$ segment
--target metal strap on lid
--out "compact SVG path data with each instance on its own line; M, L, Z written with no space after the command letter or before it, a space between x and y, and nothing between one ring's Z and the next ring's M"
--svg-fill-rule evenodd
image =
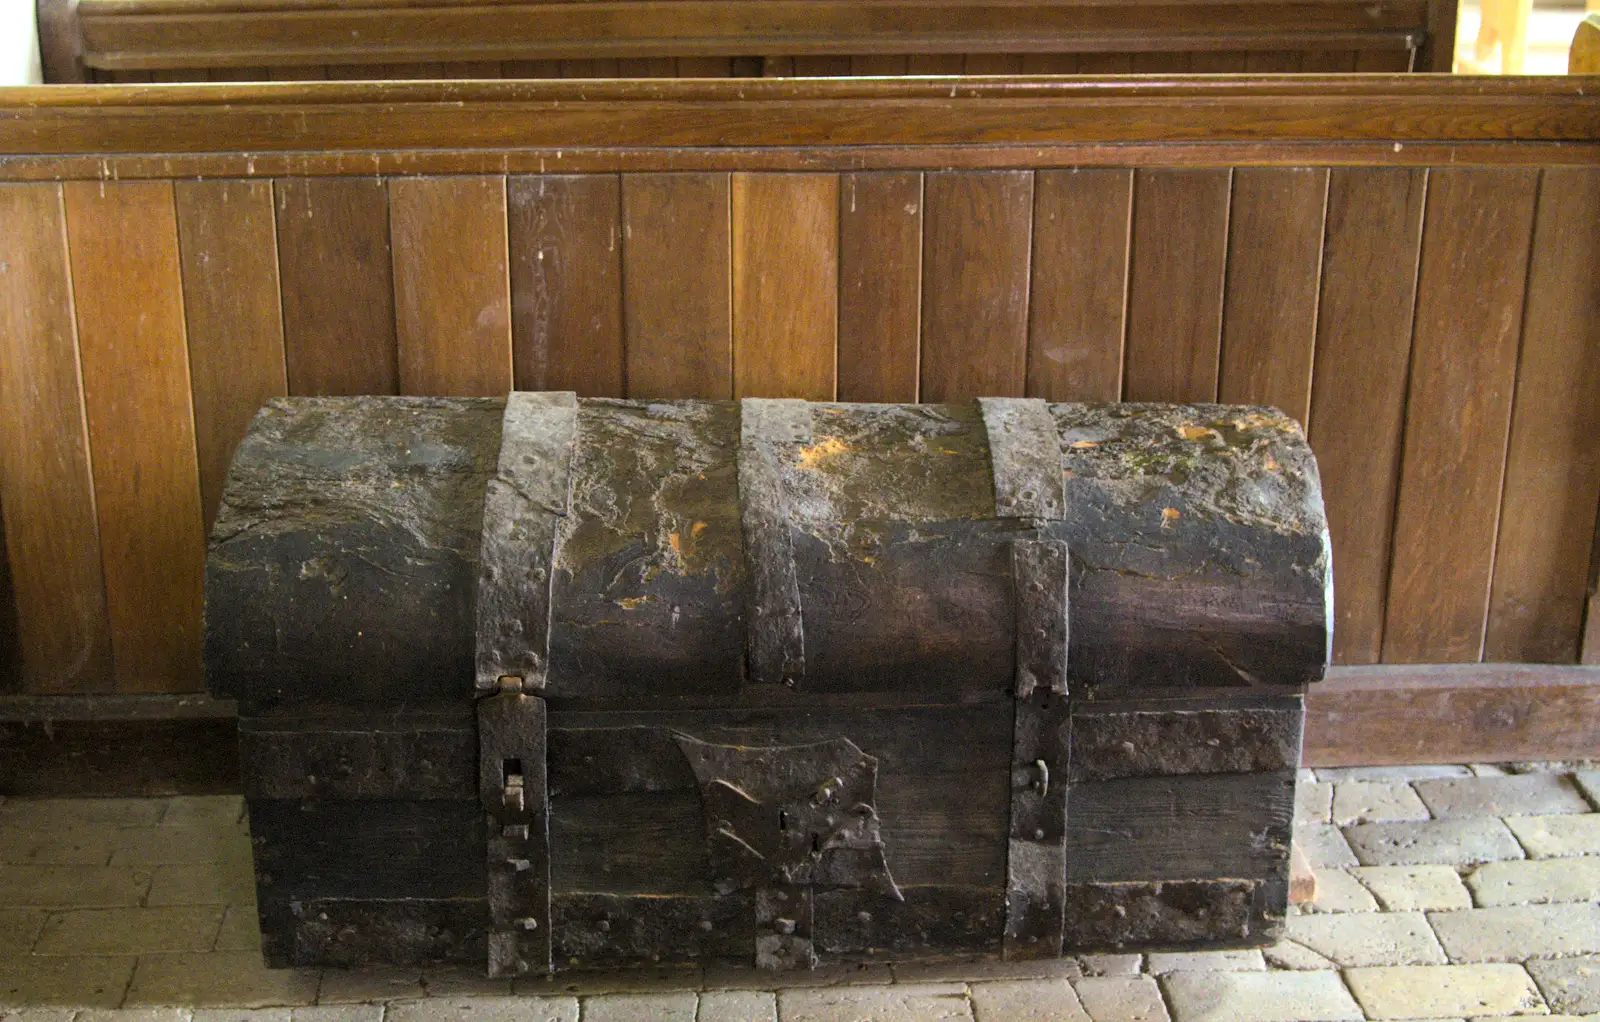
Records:
M759 684L791 684L806 672L802 612L789 523L790 511L781 476L782 463L793 458L795 445L810 442L812 434L810 405L804 400L747 398L741 401L740 444L737 461L744 554L750 580L747 613L747 657L750 680Z

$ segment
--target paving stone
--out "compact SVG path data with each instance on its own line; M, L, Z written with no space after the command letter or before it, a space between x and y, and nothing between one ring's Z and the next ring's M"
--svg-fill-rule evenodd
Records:
M778 992L780 1018L785 1022L891 1022L949 1022L954 1019L969 1022L973 1017L963 984L906 984L886 987L845 987L782 989Z
M1142 976L1111 976L1086 978L1075 984L1075 990L1083 1007L1095 1022L1171 1022L1165 1004L1153 977Z
M1321 782L1307 783L1302 781L1297 784L1294 818L1297 823L1318 823L1325 824L1331 822L1333 791L1334 785L1330 782Z
M1453 962L1507 962L1600 952L1600 903L1496 907L1430 914L1429 921Z
M160 826L236 825L245 819L244 799L236 795L219 795L215 796L175 796L167 799L165 809L159 821Z
M1310 971L1336 968L1335 963L1321 955L1302 945L1289 940L1281 940L1279 943L1263 951L1264 958L1268 965L1275 969L1298 971Z
M1577 1014L1600 1013L1600 955L1583 957L1528 961L1526 966L1552 1010Z
M251 849L248 831L241 826L223 825L210 826L190 825L125 828L116 832L111 864L137 866L178 865L193 865L250 859Z
M1600 770L1584 770L1576 772L1573 777L1574 782L1586 797L1594 809L1600 810Z
M1064 979L1047 980L983 982L971 986L970 997L976 1022L1091 1022L1068 981Z
M1474 777L1491 777L1506 776L1513 772L1497 764L1468 764L1468 768Z
M586 1022L696 1022L698 998L697 993L684 991L672 993L611 994L583 998L581 1015Z
M290 1016L291 1022L383 1022L385 1011L385 1005L350 1004L349 1005L297 1006L292 1008Z
M1081 977L1083 973L1077 961L1071 958L1006 961L993 955L959 957L926 962L896 963L892 967L895 982L965 982L1033 979L1056 979L1073 980Z
M390 1004L383 1016L384 1022L577 1022L580 1013L578 999L569 997L487 997L414 1000L401 1001ZM662 1016L675 1020L679 1016Z
M1181 953L1153 953L1148 956L1148 971L1155 975L1186 971L1264 971L1266 967L1261 951L1257 950L1222 951Z
M313 969L266 969L257 951L219 951L203 953L146 954L141 956L126 1003L132 1005L190 1004L199 1007L258 1007L307 1005L315 1001L320 973Z
M1144 956L1137 954L1101 954L1099 955L1080 955L1076 957L1076 962L1085 976L1096 977L1137 975L1141 972Z
M270 1008L204 1008L193 1011L191 1022L292 1022L292 1007L272 1007Z
M1331 812L1333 823L1340 826L1370 822L1399 822L1425 820L1429 818L1429 811L1410 784L1399 781L1348 781L1336 784Z
M86 1007L113 1007L121 1003L135 966L135 958L130 956L110 957L54 957L23 955L0 960L0 1008L11 1007L62 1005Z
M1288 919L1286 936L1343 967L1446 964L1447 959L1422 913L1402 913L1386 914L1370 913L1366 914L1301 916Z
M1600 857L1571 860L1547 859L1489 863L1479 867L1465 878L1478 906L1488 906L1589 901L1600 899Z
M1337 869L1324 867L1316 870L1316 895L1313 901L1300 906L1303 912L1320 913L1374 912L1379 908L1370 892L1345 871Z
M1328 824L1298 825L1294 828L1294 840L1304 854L1310 866L1314 868L1339 868L1356 865L1358 861L1339 828Z
M482 963L469 965L442 966L425 970L421 977L422 986L428 997L456 997L508 996L512 994L512 981L509 977L492 979L485 975Z
M700 993L697 1022L777 1022L776 995L770 991L709 991Z
M165 812L165 799L119 798L47 799L11 798L0 804L0 832L14 828L38 830L90 824L105 824L115 827L155 825Z
M1370 1020L1441 1018L1486 1014L1509 1015L1546 1013L1545 1006L1528 973L1519 965L1491 965L1408 966L1348 969L1344 978Z
M748 966L711 965L706 968L704 986L709 989L758 990L774 990L783 987L865 985L888 985L896 980L888 964L842 965L825 966L802 972L777 973Z
M1536 1018L1538 1022L1600 1022L1600 1015L1593 1014L1584 1016L1566 1015L1554 1015L1540 1014L1530 1018ZM1488 1017L1484 1016L1474 1017L1466 1022L1529 1022L1530 1016L1500 1016Z
M50 1008L21 1008L9 1011L0 1006L0 1022L72 1022L77 1014L77 1009Z
M1577 857L1600 854L1600 812L1580 815L1512 816L1505 817L1505 822L1531 858Z
M13 864L104 866L110 861L119 831L115 826L100 823L51 828L17 825L8 821L0 830L0 863Z
M151 906L176 905L253 903L255 896L255 878L250 857L235 857L222 862L174 866L158 866L146 871L152 875L148 895L144 903Z
M1436 818L1518 815L1549 815L1590 812L1590 806L1567 776L1550 773L1533 773L1521 775L1423 781L1416 784L1416 790Z
M0 865L0 904L9 907L35 906L52 908L137 906L143 903L152 882L152 872L147 869L98 865L64 865L28 864L24 865Z
M318 1004L358 1003L420 998L428 994L422 983L422 969L380 965L357 968L324 968L316 1000Z
M1485 817L1409 823L1365 824L1348 827L1344 833L1362 865L1408 865L1426 863L1466 865L1489 861L1524 858L1522 848L1504 823L1496 818Z
M151 952L208 951L213 947L224 910L220 905L153 908L78 909L51 914L33 951L40 955L83 955L134 954Z
M1439 764L1435 765L1402 765L1367 767L1319 768L1315 772L1319 781L1343 782L1348 781L1407 782L1440 778L1471 776L1468 766L1454 764Z
M1334 972L1273 972L1265 973L1178 973L1163 978L1162 985L1168 996L1176 1022L1322 1022L1363 1019L1361 1011Z
M79 1013L73 1022L191 1022L192 1016L191 1009L180 1007L159 1007L155 1008L123 1009L91 1009Z
M48 913L41 909L9 909L0 909L0 955L27 953L34 946Z
M261 941L256 906L252 905L233 905L228 907L217 934L213 949L221 951L259 950ZM509 993L509 989L500 992Z
M1384 911L1419 911L1452 910L1472 907L1472 898L1456 870L1447 865L1426 864L1409 866L1369 866L1352 868L1348 872L1375 894Z

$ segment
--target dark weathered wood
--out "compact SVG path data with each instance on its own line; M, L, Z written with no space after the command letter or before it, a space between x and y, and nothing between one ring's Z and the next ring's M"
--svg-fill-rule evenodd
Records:
M378 798L471 800L477 793L477 736L469 706L449 710L415 711L400 709L384 714L331 719L321 715L310 717L243 717L237 725L242 789L250 799Z
M1294 769L1300 760L1303 707L1300 695L1263 697L1210 697L1179 703L1113 701L1082 703L1073 712L1070 782L1165 775L1246 773Z
M575 892L556 895L551 902L555 957L560 961L582 966L631 965L641 961L670 962L716 959L747 961L754 938L754 914L747 896L677 895L635 895L600 892Z
M483 961L488 923L487 904L480 898L399 898L309 898L299 907L294 932L293 959L298 962L314 962L333 967L368 967L378 962L407 967Z
M1274 881L1210 879L1145 882L1067 884L1065 901L1069 943L1076 948L1124 952L1143 948L1168 949L1187 947L1249 946L1272 938L1282 927L1283 900Z
M805 673L805 653L801 599L797 580L791 523L791 509L783 478L785 465L797 458L799 446L812 441L811 405L801 400L748 398L740 402L740 439L737 463L742 545L748 581L746 612L746 673L753 684L795 684Z
M157 797L170 795L237 794L240 789L240 765L235 720L228 712L207 716L185 716L174 713L141 718L71 719L52 715L48 709L29 707L29 713L0 717L0 792L9 796L43 798L124 797ZM191 697L152 697L179 700Z

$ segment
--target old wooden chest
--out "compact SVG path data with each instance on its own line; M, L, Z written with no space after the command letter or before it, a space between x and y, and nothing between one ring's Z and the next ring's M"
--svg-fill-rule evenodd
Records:
M1304 685L1321 677L1328 651L1330 553L1314 463L1298 426L1272 409L1207 405L1079 405L1006 398L947 405L581 400L564 393L515 393L506 400L390 398L277 399L260 411L233 462L208 561L206 663L212 690L236 698L265 956L271 965L484 961L495 975L599 964L714 957L777 967L986 949L1022 957L1084 950L1242 946L1271 942L1283 922Z

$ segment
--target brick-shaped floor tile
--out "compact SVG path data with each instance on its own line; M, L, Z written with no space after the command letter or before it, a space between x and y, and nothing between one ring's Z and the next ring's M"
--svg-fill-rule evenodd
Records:
M104 866L110 861L120 830L112 825L96 823L53 828L46 828L8 823L0 829L0 864L42 865L49 866L71 865Z
M292 1008L279 1006L266 1008L202 1008L194 1011L190 1022L293 1022Z
M1333 791L1333 784L1328 782L1319 782L1307 783L1303 781L1297 784L1294 817L1296 823L1325 824L1331 822Z
M1411 966L1349 969L1345 973L1346 981L1370 1020L1417 1019L1493 1015L1544 1014L1547 1008L1527 972L1521 965L1481 965Z
M1151 974L1158 975L1184 971L1264 971L1266 967L1262 954L1259 950L1224 951L1173 953L1153 953L1148 956L1147 968Z
M0 1022L73 1022L79 1013L79 1009L71 1008L21 1008L10 1010L0 1007Z
M1594 809L1600 810L1600 770L1584 770L1576 772L1573 776L1574 781L1583 792Z
M296 1006L290 1009L290 1022L383 1022L386 1008L382 1005L356 1004L342 1005Z
M894 981L901 983L924 982L970 982L1039 979L1078 979L1083 973L1077 962L1070 958L1006 961L994 955L974 956L957 956L936 961L897 963L892 966ZM786 977L782 985L790 985Z
M698 1003L697 993L683 991L668 993L608 994L582 998L582 1019L586 1022L695 1022Z
M643 993L697 991L707 984L704 970L697 964L676 964L636 968L618 968L571 970L544 977L531 976L514 979L513 990L516 995L554 996L568 994L582 996L616 993ZM777 981L778 973L750 968L745 972L766 974L767 990ZM888 966L880 966L883 983L892 981ZM732 988L734 983L711 984ZM788 983L790 974L783 974L783 981Z
M390 1004L384 1017L385 1022L577 1022L580 1012L578 1001L570 997L489 997L485 998L436 998L402 1001Z
M324 970L317 997L317 1004L329 1004L371 1002L405 999L417 999L425 996L421 969L379 965L359 968L328 968Z
M1600 1014L1600 955L1583 957L1528 961L1526 966L1553 1011L1574 1014Z
M1294 829L1294 841L1305 855L1308 862L1313 868L1339 868L1356 865L1358 861L1340 829L1330 824L1315 824L1311 825L1297 825Z
M1160 980L1172 1006L1175 1022L1330 1022L1362 1019L1361 1011L1335 972L1270 972L1266 973L1176 973Z
M776 994L768 991L736 990L719 990L700 993L697 1022L777 1022Z
M1551 772L1493 777L1478 777L1421 781L1415 783L1416 790L1436 818L1519 815L1546 815L1590 812L1590 806L1567 776Z
M1406 765L1363 767L1317 768L1315 772L1318 780L1339 782L1354 781L1395 782L1408 782L1439 778L1472 776L1468 766L1457 764L1440 764L1436 765Z
M46 799L12 798L0 805L0 832L15 828L39 830L98 824L120 827L153 825L159 821L165 810L165 800L158 798L112 798Z
M1371 893L1344 870L1324 867L1315 869L1316 881L1316 894L1313 901L1302 906L1302 911L1319 913L1375 912L1379 906Z
M34 951L38 955L83 955L136 954L156 952L208 951L213 947L224 910L221 906L183 906L154 908L82 909L51 913Z
M1393 912L1410 911L1454 910L1472 907L1472 898L1455 868L1445 865L1425 864L1410 866L1369 866L1352 868L1348 872L1373 893L1384 910Z
M165 810L159 821L160 826L237 825L244 819L244 800L238 795L218 795L214 796L175 796L167 799Z
M1262 951L1266 962L1274 969L1297 971L1311 971L1336 968L1335 963L1323 956L1302 945L1289 940L1280 940L1277 944Z
M1065 979L986 982L975 984L970 988L970 997L976 1022L1090 1022L1090 1018L1081 1005L1069 982Z
M1490 906L1587 901L1600 899L1600 856L1570 860L1548 859L1499 862L1482 865L1465 878L1478 906Z
M20 955L0 960L0 1008L36 1005L68 1005L84 1007L113 1007L121 1003L135 965L133 957L56 957Z
M1300 916L1287 921L1286 936L1343 967L1445 964L1447 959L1422 913L1365 914Z
M252 950L259 951L261 943L258 914L255 905L228 905L215 941L214 951L237 951ZM509 989L500 992L509 993Z
M319 972L312 969L267 969L255 951L219 952L141 955L126 1003L130 1005L188 1004L198 1007L263 1007L283 1005L292 1006L311 1004L316 998Z
M225 861L187 865L146 867L152 877L146 905L230 904L253 901L255 893L255 879L251 859L247 856L235 856Z
M192 1022L193 1012L187 1007L151 1007L147 1008L112 1009L91 1009L80 1012L73 1022Z
M1522 848L1505 823L1496 818L1486 817L1409 823L1365 824L1345 828L1344 834L1362 865L1406 865L1428 863L1463 865L1524 857Z
M76 907L129 907L143 904L152 882L152 871L144 868L91 865L0 865L0 905L59 908Z
M1409 783L1398 781L1348 781L1336 784L1331 810L1333 823L1340 826L1358 823L1377 822L1401 822L1427 820L1430 813Z
M905 984L885 987L873 986L785 989L778 990L779 1015L782 1022L840 1022L845 1019L857 1022L970 1022L974 1016L963 984Z
M1600 953L1600 903L1512 906L1437 913L1430 913L1428 918L1451 960L1458 962L1512 962L1538 958Z
M1075 960L1083 975L1089 977L1124 976L1132 976L1140 974L1143 964L1143 956L1138 954L1099 954L1097 955L1078 955Z
M1126 976L1087 977L1073 985L1082 1005L1094 1022L1170 1022L1169 1015L1154 978L1147 976Z
M47 913L41 909L0 909L0 955L23 954L32 949L42 929Z
M1558 858L1600 855L1600 812L1578 815L1510 816L1505 818L1505 822L1532 858Z
M111 864L136 866L195 865L232 861L250 861L251 849L248 831L240 826L221 824L211 825L196 824L192 825L123 828L116 832Z

